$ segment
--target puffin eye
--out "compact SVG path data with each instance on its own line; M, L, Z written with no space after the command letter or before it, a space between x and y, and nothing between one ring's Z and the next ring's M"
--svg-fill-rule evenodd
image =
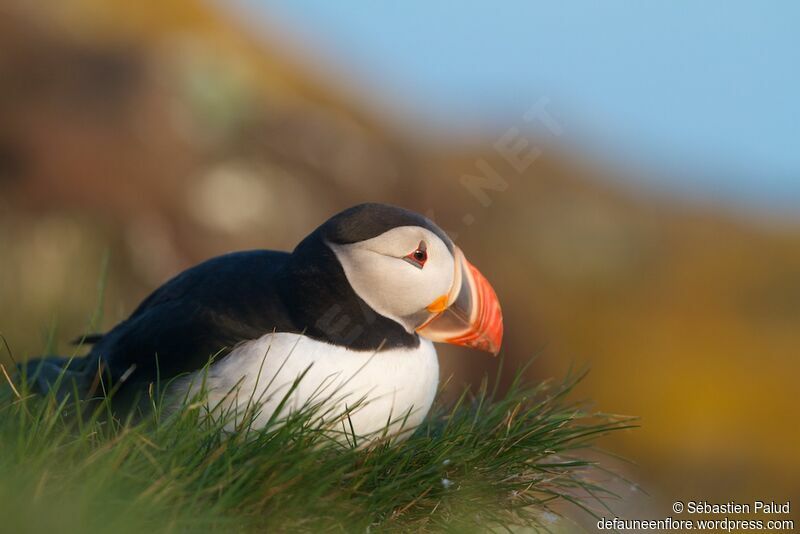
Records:
M427 249L425 241L421 241L418 246L415 250L404 257L403 259L409 263L420 269L424 268L424 265L428 258L427 253Z

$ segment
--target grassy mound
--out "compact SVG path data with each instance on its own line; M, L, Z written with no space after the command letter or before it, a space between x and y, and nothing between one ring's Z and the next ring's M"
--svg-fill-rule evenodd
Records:
M31 395L25 384L7 378L0 397L0 521L7 532L61 532L310 531L453 531L499 529L516 525L558 530L564 505L596 509L609 494L595 479L600 469L585 459L584 451L598 435L630 426L630 420L588 413L564 398L580 377L555 385L529 385L518 379L502 397L485 383L476 393L465 391L456 403L437 402L426 423L404 442L353 446L352 440L329 440L329 423L321 424L311 408L260 430L208 415L202 402L188 402L177 412L167 416L158 409L142 420L113 418L108 402L92 403Z

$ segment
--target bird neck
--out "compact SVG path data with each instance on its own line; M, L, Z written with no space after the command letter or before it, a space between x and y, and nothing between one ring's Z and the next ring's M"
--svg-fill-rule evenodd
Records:
M292 254L283 271L279 291L295 327L309 337L359 351L378 351L404 347L414 348L420 345L417 333L408 333L403 326L391 319L379 314L355 293L334 253L316 231L301 242Z

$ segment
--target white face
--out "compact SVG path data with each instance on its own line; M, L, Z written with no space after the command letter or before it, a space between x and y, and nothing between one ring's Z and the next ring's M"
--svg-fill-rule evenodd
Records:
M357 295L378 313L399 323L411 332L428 316L427 307L439 298L448 294L453 283L455 268L455 260L443 241L429 230L416 226L404 226L392 229L376 237L357 243L341 245L329 244L339 260L349 282Z

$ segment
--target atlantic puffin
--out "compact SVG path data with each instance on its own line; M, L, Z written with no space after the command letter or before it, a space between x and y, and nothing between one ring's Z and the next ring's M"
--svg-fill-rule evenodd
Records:
M114 401L152 394L153 384L166 384L172 399L184 397L202 385L210 404L237 410L255 398L264 403L251 425L264 426L278 409L288 411L319 402L329 413L356 404L360 407L347 415L357 437L411 429L423 422L438 389L439 367L433 341L472 347L496 355L502 343L503 325L501 309L493 287L443 231L428 218L408 210L384 204L360 204L334 215L299 243L292 253L264 250L234 252L205 261L177 275L149 295L129 316L106 333L83 337L92 349L84 359L48 357L28 362L26 370L34 386L44 393L55 387L97 395L99 378L104 382L102 390L115 389Z

